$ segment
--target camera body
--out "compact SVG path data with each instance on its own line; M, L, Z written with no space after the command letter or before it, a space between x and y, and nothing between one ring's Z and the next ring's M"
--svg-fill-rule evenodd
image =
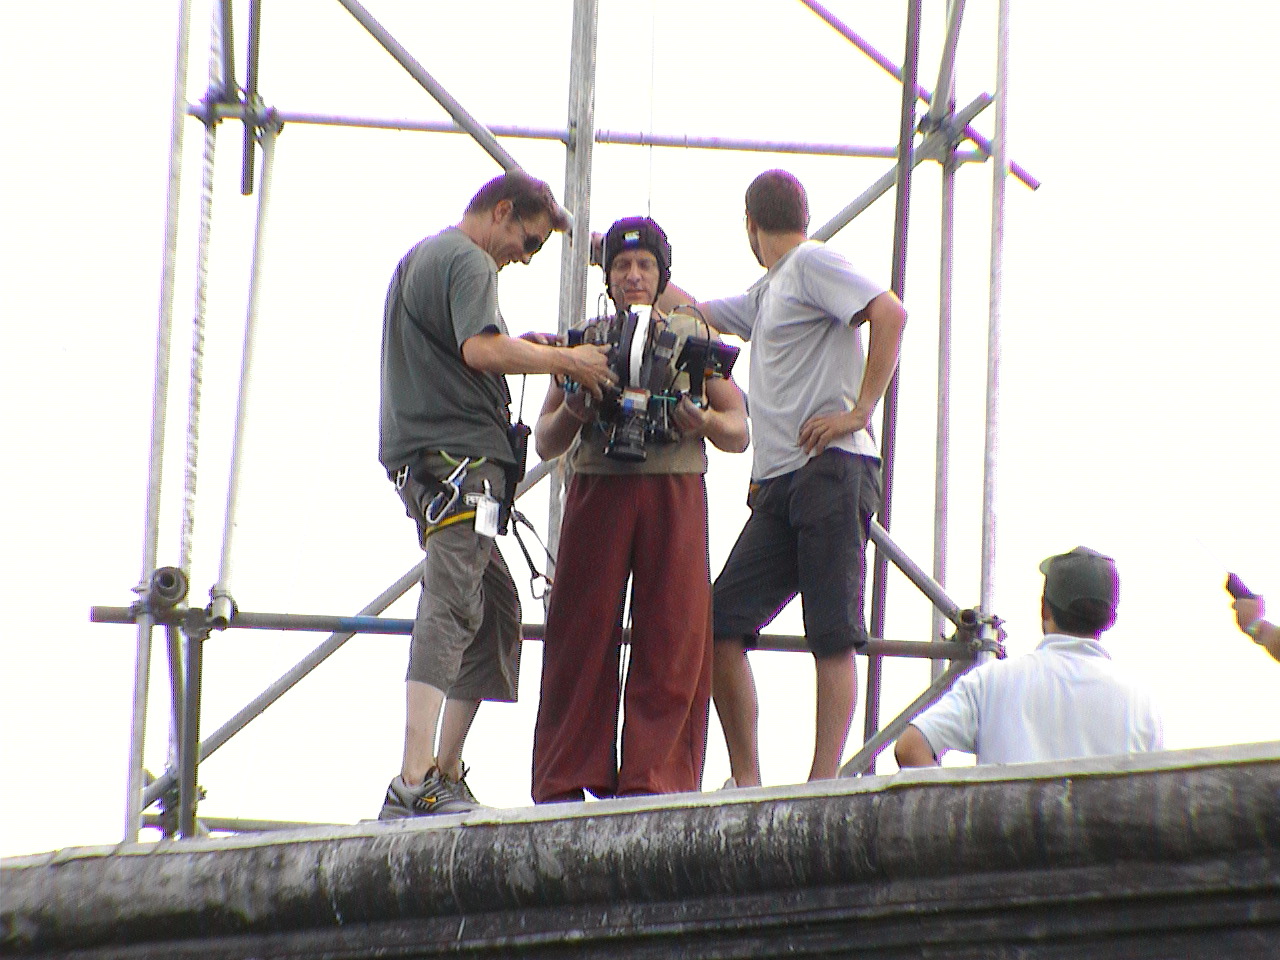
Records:
M569 345L592 343L607 346L609 363L618 385L606 389L603 399L596 404L597 421L607 436L603 452L609 458L625 462L644 462L649 442L669 443L681 440L674 421L674 409L686 394L699 407L703 402L703 385L707 375L729 376L739 350L704 337L687 337L677 357L678 335L653 316L651 306L635 305L569 334ZM687 393L673 387L679 373L689 374L690 388ZM565 389L570 392L578 386L568 381Z

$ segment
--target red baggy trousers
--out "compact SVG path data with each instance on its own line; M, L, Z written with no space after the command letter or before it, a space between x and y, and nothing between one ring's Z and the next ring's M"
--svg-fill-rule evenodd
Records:
M583 799L584 791L602 797L700 790L707 732L712 642L705 485L701 474L578 475L572 480L566 500L543 648L542 686L534 740L532 791L535 802ZM624 718L620 763L616 751L620 693L619 658L624 598L629 576L633 582L630 661L625 682Z

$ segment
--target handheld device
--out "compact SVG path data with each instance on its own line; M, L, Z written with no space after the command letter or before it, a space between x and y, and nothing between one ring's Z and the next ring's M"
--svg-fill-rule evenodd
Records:
M1236 574L1229 572L1225 585L1227 591L1235 600L1244 599L1255 599L1258 595L1252 592Z

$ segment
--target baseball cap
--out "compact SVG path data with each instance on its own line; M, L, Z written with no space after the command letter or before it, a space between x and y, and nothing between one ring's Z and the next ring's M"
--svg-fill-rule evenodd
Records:
M1078 546L1069 552L1049 557L1040 564L1039 569L1045 576L1044 596L1054 607L1065 611L1070 610L1074 601L1086 599L1101 601L1114 610L1118 602L1118 576L1113 559L1086 547Z

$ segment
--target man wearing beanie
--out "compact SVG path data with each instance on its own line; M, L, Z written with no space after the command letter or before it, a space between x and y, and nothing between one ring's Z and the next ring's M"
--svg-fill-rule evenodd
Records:
M1033 653L1013 659L988 663L962 676L945 696L914 720L894 747L899 766L934 766L945 751L955 749L976 754L979 765L1047 761L1162 749L1162 723L1148 692L1123 676L1101 644L1098 637L1114 624L1118 599L1118 580L1113 559L1079 546L1072 551L1048 558L1039 566L1046 579L1041 604L1044 638Z
M695 791L701 786L710 694L711 600L707 547L704 437L728 452L741 452L748 444L745 401L728 377L711 377L705 381L705 406L694 405L686 394L671 410L672 436L646 438L645 431L618 436L618 420L560 381L550 388L534 432L538 453L545 460L566 452L574 473L566 497L543 649L542 687L534 741L532 795L536 803L581 800L586 792L599 797ZM637 376L653 392L690 391L689 376L674 369L688 337L712 338L705 324L685 315L665 316L651 308L670 278L671 248L661 228L648 217L616 221L604 237L602 261L607 289L619 315L598 319L583 332L584 341L601 343L605 330L619 330L618 356L626 356L625 386L634 387ZM620 675L621 635L630 579L630 660L624 684ZM620 758L616 746L621 690L626 689Z

